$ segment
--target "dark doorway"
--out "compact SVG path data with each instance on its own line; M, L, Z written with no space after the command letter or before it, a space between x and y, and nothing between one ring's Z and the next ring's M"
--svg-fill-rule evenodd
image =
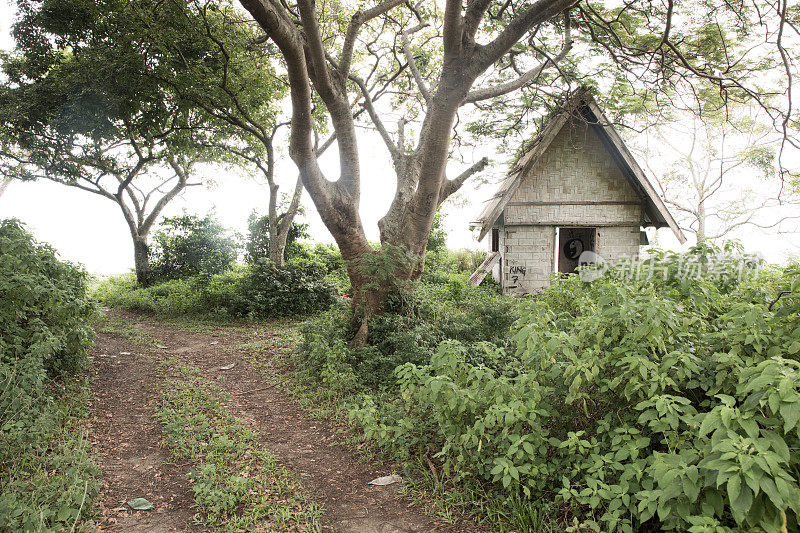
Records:
M499 232L499 228L493 228L491 232L491 252L499 252L499 241L500 237Z
M583 252L595 252L595 242L596 228L578 227L571 228L559 228L558 241L558 271L561 273L573 273L579 265L579 258Z

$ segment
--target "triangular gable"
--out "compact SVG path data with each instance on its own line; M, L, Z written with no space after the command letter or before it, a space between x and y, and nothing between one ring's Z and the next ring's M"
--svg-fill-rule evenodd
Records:
M561 130L571 118L579 113L595 131L631 185L645 201L645 226L670 227L680 242L685 242L686 238L667 208L627 148L616 130L590 95L584 91L579 91L563 106L561 111L548 120L541 132L519 158L511 171L503 181L495 194L487 202L479 217L471 226L480 228L479 241L483 239L501 215L525 176L546 151Z

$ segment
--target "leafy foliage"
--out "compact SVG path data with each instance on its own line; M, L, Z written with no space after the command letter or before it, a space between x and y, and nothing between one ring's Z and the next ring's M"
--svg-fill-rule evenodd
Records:
M245 246L246 250L245 260L253 265L262 259L269 259L270 241L270 223L268 215L260 216L254 211L248 218L248 238ZM304 223L292 222L288 230L284 254L286 259L297 257L305 250L299 240L309 238L308 225Z
M228 232L210 213L203 217L184 214L176 217L165 217L154 237L155 243L152 255L152 272L154 279L164 281L203 275L220 274L231 269L237 259L238 243Z
M269 261L262 259L252 267L243 295L247 306L240 312L260 317L308 315L313 312L329 308L337 297L335 288L325 277L325 272L321 264L296 261L290 261L285 267L279 268Z
M4 474L0 481L0 530L45 530L69 527L91 514L90 503L99 490L85 441L74 420L81 414L80 402L74 403L67 397L85 398L80 386L71 377L83 368L92 338L90 322L94 310L86 298L86 274L76 266L58 260L52 247L38 243L16 220L2 220L0 224L0 296L0 381L0 461Z
M516 325L513 350L483 343L480 359L475 357L475 347L455 340L441 343L427 364L406 363L396 369L398 389L393 401L367 399L351 412L369 435L401 456L431 453L455 480L489 482L512 498L554 502L571 510L573 530L626 531L655 528L698 531L777 530L798 528L798 460L800 401L795 385L800 349L800 304L794 293L800 290L798 266L770 278L778 290L792 293L778 300L759 287L759 278L740 281L730 263L723 269L705 246L692 252L696 260L718 268L698 279L687 278L681 270L685 258L667 254L639 267L644 276L628 281L613 270L599 280L587 284L574 275L554 280L554 286L525 307Z
M324 266L318 263L306 263L291 261L283 267L278 268L267 260L261 260L255 265L242 267L220 274L188 277L164 282L147 287L139 287L130 275L108 279L99 285L95 292L95 297L107 305L167 316L186 315L210 315L222 318L233 318L256 319L303 315L327 309L337 298L336 286L325 277Z
M397 366L407 362L426 363L434 353L438 344L447 339L457 339L480 351L479 344L485 342L506 345L506 334L514 319L514 303L489 289L471 287L466 282L465 275L451 280L440 284L422 283L411 293L395 292L390 296L385 313L374 317L369 322L369 334L366 346L354 349L346 343L355 333L354 325L344 309L336 308L304 325L302 351L306 357L305 363L309 372L318 378L328 376L334 388L344 383L358 387L379 390L392 386L393 371Z

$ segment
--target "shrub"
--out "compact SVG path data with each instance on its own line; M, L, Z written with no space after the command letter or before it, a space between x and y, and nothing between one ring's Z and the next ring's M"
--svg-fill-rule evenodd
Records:
M457 339L468 344L487 342L503 345L507 343L507 331L514 319L515 302L499 295L491 289L470 287L463 276L453 278L446 284L421 283L410 293L393 292L387 304L387 312L373 318L369 323L369 334L366 347L355 349L344 346L355 334L347 309L335 308L324 316L314 319L304 327L304 341L300 351L308 357L306 362L309 372L318 377L333 367L350 369L353 382L366 389L382 390L394 384L393 374L396 367L408 362L420 364L429 361L439 343L447 339Z
M73 378L84 366L92 337L90 322L94 310L86 298L86 275L79 267L58 260L52 247L38 243L16 220L1 220L0 225L0 382L0 499L0 531L34 531L66 529L92 513L91 503L99 489L87 444L77 421L85 408L86 394L79 380Z
M247 281L243 288L242 301L244 308L239 312L258 317L301 316L329 308L338 297L336 290L332 283L325 279L325 269L320 263L297 261L289 261L285 267L279 268L269 261L262 259L251 267Z
M237 258L238 245L234 237L228 234L227 230L209 214L203 217L185 214L177 217L166 217L162 220L160 228L155 235L155 242L151 258L151 266L154 280L159 281L180 279L203 274L219 274L232 268Z
M177 280L171 280L147 287L139 287L131 274L102 281L95 291L95 298L109 306L165 316L194 315L208 315L223 318L237 318L256 319L303 315L326 309L338 298L334 285L325 278L323 267L318 263L306 264L291 261L282 268L277 268L267 260L261 260L255 265L242 267L217 275L195 276Z
M3 385L0 401L0 422L4 439L23 439L28 428L35 423L39 410L35 406L45 399L48 383L69 374L74 374L83 367L92 338L90 320L93 310L86 298L86 273L78 267L58 260L53 249L46 245L37 243L16 220L2 220L0 225L0 300L3 304L0 308L0 381Z
M542 501L569 507L574 520L571 530L630 531L663 529L700 531L791 530L798 529L800 455L800 392L797 382L800 360L800 270L792 266L770 283L785 297L753 291L758 281L738 282L738 272L711 250L698 248L688 256L663 255L639 267L642 277L626 281L618 268L590 284L573 275L554 281L554 286L526 306L515 328L514 351L484 343L484 360L476 360L469 345L453 341L443 342L427 364L407 363L397 369L398 392L379 402L368 399L351 412L369 435L400 455L433 454L455 480L489 482L512 498L525 497L533 506ZM696 262L704 276L688 279L681 274L688 259Z
M338 288L340 293L350 293L351 287L346 265L337 246L330 243L317 243L312 246L303 246L302 252L298 252L297 261L304 261L313 262L321 264L325 272L325 277Z

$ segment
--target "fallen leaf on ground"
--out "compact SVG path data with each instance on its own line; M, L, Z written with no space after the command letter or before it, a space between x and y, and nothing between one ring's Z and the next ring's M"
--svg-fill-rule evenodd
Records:
M154 508L153 504L145 498L136 498L129 501L128 504L132 509L137 510L150 510Z
M387 476L379 477L369 482L369 484L374 485L381 486L393 484L402 482L402 478L398 475L395 474Z
M236 364L236 362L234 362L227 365L218 366L211 369L213 371L221 371L233 369Z

